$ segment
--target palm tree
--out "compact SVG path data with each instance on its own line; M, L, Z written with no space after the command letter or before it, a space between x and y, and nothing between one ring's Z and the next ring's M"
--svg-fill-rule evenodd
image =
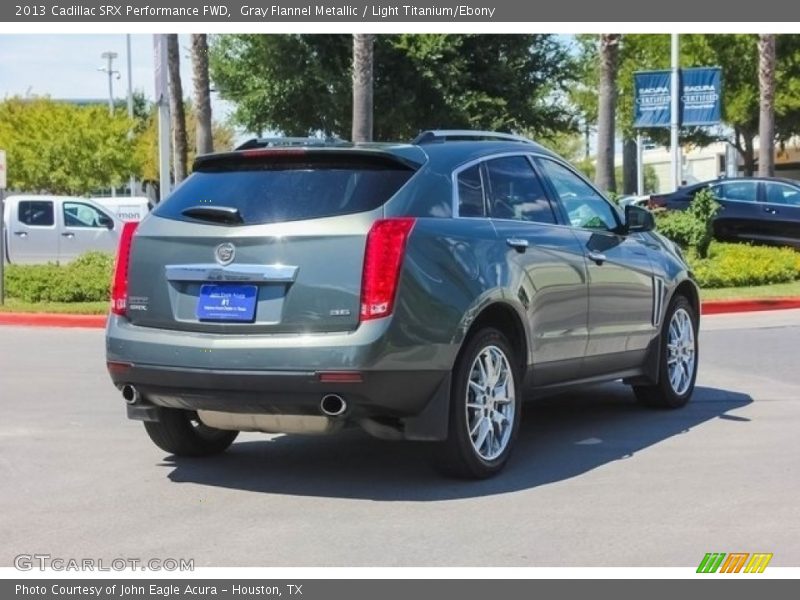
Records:
M759 66L760 109L759 122L759 158L758 175L767 177L774 176L775 167L774 160L775 114L775 92L776 86L775 75L776 53L776 34L760 34L758 42Z
M599 52L599 90L598 115L597 165L595 179L596 184L602 191L615 191L614 155L615 137L615 113L617 93L617 83L618 53L621 34L601 34Z
M191 34L191 53L193 69L194 100L196 115L196 150L198 154L213 153L212 120L210 97L208 47L206 34Z
M185 179L187 171L187 145L186 120L180 72L180 52L177 34L167 34L167 55L169 78L169 88L170 110L172 118L173 158L173 170L175 185Z
M373 64L374 34L353 34L353 56L352 60L353 80L353 93L352 142L367 142L372 141L373 133Z

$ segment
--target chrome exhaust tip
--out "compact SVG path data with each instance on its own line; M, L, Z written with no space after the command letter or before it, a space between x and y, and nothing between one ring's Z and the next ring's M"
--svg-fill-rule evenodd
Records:
M320 409L322 413L330 417L336 417L342 415L347 409L347 403L342 397L337 394L328 394L322 397L320 404Z
M125 384L122 389L122 396L126 403L130 405L137 404L141 399L140 395L137 389L133 385Z

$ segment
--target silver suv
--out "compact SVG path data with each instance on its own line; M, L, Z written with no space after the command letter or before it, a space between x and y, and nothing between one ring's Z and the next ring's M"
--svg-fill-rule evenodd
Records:
M518 430L523 399L575 384L623 379L646 406L682 407L692 395L697 369L698 290L677 247L655 232L651 213L632 205L621 212L564 160L529 140L492 132L431 131L409 144L305 144L255 139L233 152L198 157L192 175L139 224L125 224L116 265L107 335L108 371L127 403L128 417L141 420L156 446L175 455L209 455L225 451L240 431L324 433L353 424L380 438L430 441L439 467L462 477L488 477L506 464Z

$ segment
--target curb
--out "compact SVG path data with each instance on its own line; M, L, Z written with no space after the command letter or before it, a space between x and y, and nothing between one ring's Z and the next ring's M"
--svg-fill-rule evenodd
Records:
M0 312L0 325L36 326L41 327L95 328L104 328L106 324L107 315L88 315L66 314L42 313L24 313Z
M102 328L106 326L107 315L87 315L44 313L26 313L0 312L0 325L79 328ZM701 309L701 315L709 315L786 309L800 309L800 297L789 297L787 298L771 298L736 300L719 300L702 302Z
M800 308L800 297L787 297L779 298L744 299L740 300L719 300L702 302L701 307L701 315L707 315L761 311L769 310L796 309Z

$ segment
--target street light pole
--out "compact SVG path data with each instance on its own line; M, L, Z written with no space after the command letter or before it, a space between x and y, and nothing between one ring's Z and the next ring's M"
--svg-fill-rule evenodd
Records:
M113 62L118 56L117 52L106 51L101 54L101 58L107 59L107 67L100 67L98 70L106 73L108 77L109 109L109 114L113 115L114 108L113 85L113 77L115 74L119 80L120 75L119 71L113 69Z
M126 34L127 66L127 102L128 116L132 123L134 117L133 102L132 79L131 34ZM133 174L131 175L129 181L130 195L131 197L135 196L136 180ZM133 131L129 130L129 138L133 139Z
M119 80L120 76L120 72L113 69L113 62L118 56L117 52L106 51L101 54L101 58L106 59L107 61L107 66L98 68L98 70L107 74L108 78L109 108L109 115L113 117L114 109L113 84L113 78L115 74ZM115 187L112 187L111 192L112 197L115 197L116 193Z
M671 161L673 190L677 190L681 183L682 173L681 157L679 143L680 120L679 109L680 82L679 71L679 34L673 33L671 36L671 112L670 131Z

